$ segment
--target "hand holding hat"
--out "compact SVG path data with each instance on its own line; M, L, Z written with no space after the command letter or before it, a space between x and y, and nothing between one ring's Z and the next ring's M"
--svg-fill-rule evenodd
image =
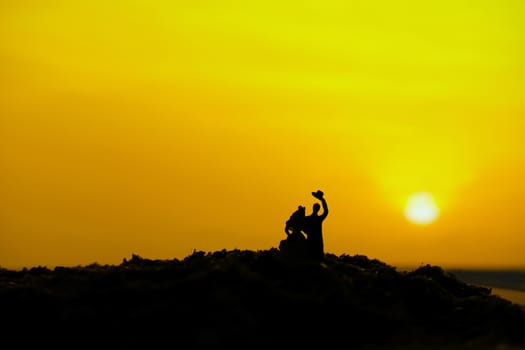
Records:
M315 198L320 199L322 199L324 195L324 193L320 190L315 191L317 192L312 192L312 194Z

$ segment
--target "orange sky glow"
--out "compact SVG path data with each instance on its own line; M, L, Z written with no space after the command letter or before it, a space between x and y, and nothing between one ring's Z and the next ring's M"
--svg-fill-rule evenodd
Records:
M363 1L283 1L53 0L9 0L0 2L0 267L11 268L41 265L117 264L133 253L152 259L184 258L195 250L246 249L256 250L277 247L284 235L284 223L299 204L307 207L307 215L315 201L310 192L323 189L331 212L324 224L325 251L335 254L361 254L400 266L432 264L454 267L525 267L525 23L525 2L519 0ZM432 194L440 211L436 221L427 225L412 224L404 215L407 199L418 191Z

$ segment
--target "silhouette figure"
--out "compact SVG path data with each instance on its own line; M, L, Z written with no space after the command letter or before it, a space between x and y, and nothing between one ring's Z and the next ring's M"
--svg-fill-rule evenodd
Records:
M306 235L306 243L309 258L316 261L322 261L324 258L324 246L322 230L322 224L328 214L328 207L322 191L311 192L314 197L320 200L323 208L323 213L319 216L319 211L322 206L315 202L313 206L313 211L311 215L305 217L303 227L302 229Z
M305 238L301 231L303 227L304 221L306 214L306 208L302 206L298 206L298 208L290 217L286 222L285 227L285 232L290 238L297 239L305 239Z
M306 208L302 206L298 206L297 210L292 214L285 224L285 231L287 238L281 241L279 247L280 251L288 258L296 260L299 260L307 258L308 254L306 243L306 238L302 232L304 222L306 215Z

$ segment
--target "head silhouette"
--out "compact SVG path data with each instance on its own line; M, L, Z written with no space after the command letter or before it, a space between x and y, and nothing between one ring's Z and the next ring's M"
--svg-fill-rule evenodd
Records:
M318 213L320 209L320 205L319 203L315 203L313 206L313 213L316 214Z

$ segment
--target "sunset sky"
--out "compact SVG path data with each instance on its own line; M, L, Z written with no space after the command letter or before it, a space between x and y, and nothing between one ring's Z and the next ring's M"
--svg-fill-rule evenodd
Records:
M324 224L325 251L334 254L361 254L395 265L437 264L447 267L525 267L525 4L522 0L357 1L339 0L286 1L68 0L0 0L0 267L8 268L63 265L118 264L133 253L150 259L182 259L196 250L245 249L255 250L276 247L285 236L284 223L299 204L306 206L308 215L315 200L310 192L324 190L330 212ZM411 194L424 191L434 197L440 213L436 221L423 226L405 218L405 206Z

